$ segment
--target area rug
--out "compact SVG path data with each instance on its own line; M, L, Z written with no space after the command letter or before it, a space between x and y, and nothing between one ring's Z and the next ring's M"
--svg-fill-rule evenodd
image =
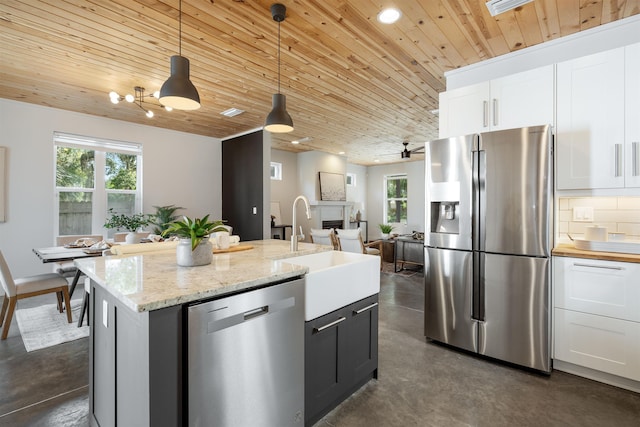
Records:
M33 308L17 310L15 314L19 329L27 352L33 351L86 337L89 335L89 326L77 327L77 321L82 309L82 301L71 300L72 314L73 323L68 323L66 313L59 313L56 304L45 305Z

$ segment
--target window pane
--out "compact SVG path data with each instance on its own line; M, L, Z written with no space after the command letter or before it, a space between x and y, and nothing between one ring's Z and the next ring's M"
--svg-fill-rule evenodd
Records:
M407 200L387 200L387 214L386 223L406 223L407 219Z
M137 156L133 155L108 152L106 154L105 187L109 189L132 190L136 190L137 174Z
M94 188L94 183L95 153L91 150L64 147L58 146L56 156L56 187L90 188Z
M58 235L74 235L83 234L88 235L92 234L92 193L88 192L59 192L59 226Z
M110 218L111 214L124 214L131 215L135 213L135 194L127 193L115 193L109 192L107 195L107 214L106 219ZM107 229L107 238L112 238L116 232L125 232L128 230ZM112 212L108 211L113 208Z

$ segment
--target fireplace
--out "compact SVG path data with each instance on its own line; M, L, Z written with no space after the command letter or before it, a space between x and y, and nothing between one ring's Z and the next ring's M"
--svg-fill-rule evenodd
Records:
M348 228L349 223L348 220L353 202L327 201L310 201L310 205L311 221L303 225L304 231L305 233L310 232L308 228L321 229L326 229L330 228L339 229L343 229Z
M339 229L343 228L343 222L342 218L337 220L323 220L322 223L322 229L331 229L331 228L335 229Z

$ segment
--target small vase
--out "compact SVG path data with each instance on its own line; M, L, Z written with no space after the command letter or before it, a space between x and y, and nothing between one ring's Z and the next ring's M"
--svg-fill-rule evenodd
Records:
M383 240L387 240L389 237L389 233L381 233L382 238Z
M198 246L192 252L191 247L191 239L180 239L176 251L176 259L179 266L191 267L192 266L198 266L211 264L213 257L213 246L208 237L202 239Z
M126 234L125 238L125 242L126 244L130 244L141 243L141 239L145 237L148 233L130 232Z

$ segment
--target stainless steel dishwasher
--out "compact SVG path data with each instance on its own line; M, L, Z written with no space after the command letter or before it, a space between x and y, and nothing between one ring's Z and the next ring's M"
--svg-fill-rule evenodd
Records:
M302 426L304 422L304 279L297 279L268 287L190 306L188 310L188 357L187 376L188 422L190 426L279 426Z

